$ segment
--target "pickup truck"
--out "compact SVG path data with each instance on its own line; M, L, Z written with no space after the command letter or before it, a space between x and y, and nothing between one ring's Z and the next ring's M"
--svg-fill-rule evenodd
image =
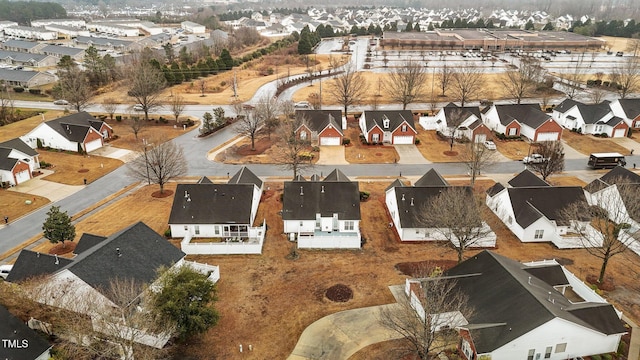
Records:
M523 159L523 163L528 164L535 164L542 163L546 161L548 161L548 159L543 157L542 155L533 153L529 156L528 156Z

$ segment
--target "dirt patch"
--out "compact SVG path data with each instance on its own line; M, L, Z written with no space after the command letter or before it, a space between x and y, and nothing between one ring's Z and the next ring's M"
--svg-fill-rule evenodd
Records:
M325 291L325 296L330 300L336 302L347 302L353 298L353 292L349 286L342 284L337 284L332 286Z
M396 264L395 268L403 274L412 277L426 277L432 274L437 271L442 271L447 270L451 268L457 264L457 261L451 260L424 260L426 261L409 262L405 262Z
M72 253L75 249L76 247L76 243L74 242L66 241L64 244L62 243L55 244L48 252L50 254L60 255Z
M166 190L166 189L161 192L160 190L159 190L152 193L151 196L155 198L165 198L170 196L173 195L174 192L170 190Z
M586 276L586 281L590 284L598 287L598 289L605 291L614 291L615 289L614 279L608 276L605 277L602 282L598 282L598 275L596 274L590 274Z
M263 137L263 138L256 139L255 144L255 148L252 148L249 139L249 143L238 146L235 150L236 155L241 156L259 155L262 154L270 148L275 143L271 139Z

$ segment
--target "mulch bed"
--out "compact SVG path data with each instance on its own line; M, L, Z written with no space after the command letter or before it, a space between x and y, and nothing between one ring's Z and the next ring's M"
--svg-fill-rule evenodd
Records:
M57 244L49 250L49 254L57 255L61 255L65 254L70 253L75 249L76 245L76 243L69 241L68 241L64 243L65 244L59 243Z
M458 263L454 260L426 260L428 261L409 262L405 262L396 264L395 268L403 274L408 276L415 277L423 277L427 276L432 273L435 268L438 267L442 270L446 270L451 268Z
M161 193L158 189L158 191L152 193L151 196L155 198L164 198L173 195L174 192L171 190L165 190Z
M457 156L458 154L458 152L456 151L444 151L443 154L447 156Z
M605 277L602 283L598 283L598 275L594 274L591 274L587 275L586 280L589 284L594 285L595 285L601 290L607 291L611 291L615 290L615 285L613 279L610 277Z
M83 168L81 169L79 169L78 172L80 173L84 173L89 172L89 169Z
M263 154L267 150L273 145L273 141L265 137L255 140L255 150L251 150L251 143L242 145L236 149L236 154L241 156L256 155Z
M337 284L325 290L325 296L330 300L336 302L346 302L353 298L353 291L347 285L341 284Z

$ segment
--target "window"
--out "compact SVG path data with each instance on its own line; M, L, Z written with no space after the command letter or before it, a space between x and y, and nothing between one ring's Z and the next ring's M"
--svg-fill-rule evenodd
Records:
M383 127L386 129L388 129L390 125L390 120L388 119L384 119L383 122Z
M344 230L354 231L354 221L345 221L344 224Z
M372 142L379 142L379 136L380 138L379 134L372 134Z
M636 121L634 124L635 129L636 128L640 128L640 121Z
M516 136L517 134L518 129L516 128L509 128L508 135L511 136Z
M188 227L186 224L184 227L185 232L186 231L188 231Z
M557 344L555 349L555 353L561 353L566 351L566 349L567 343L560 343L562 344Z
M214 234L217 236L221 235L220 234L220 228L219 226L215 226L214 229Z
M603 126L601 125L597 125L596 127L595 125L595 129L594 131L598 133L602 132Z
M199 225L195 225L195 234L198 235L200 234L200 230Z
M534 240L535 239L542 239L544 234L544 230L535 230Z
M402 132L406 132L407 130L407 125L405 124L403 124L401 130Z
M528 351L528 355L527 360L534 360L535 350L536 349L531 349Z
M551 357L552 349L551 345L550 347L546 347L545 354L544 358L547 359Z
M302 140L306 140L307 136L307 132L303 130L303 131L300 132L300 139Z

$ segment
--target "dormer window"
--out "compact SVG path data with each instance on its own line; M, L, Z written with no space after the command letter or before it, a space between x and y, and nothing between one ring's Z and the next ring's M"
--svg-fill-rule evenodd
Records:
M383 127L386 129L388 129L390 125L390 120L388 119L384 119L383 122Z
M407 130L407 125L405 124L403 124L401 130L402 132L406 132Z
M306 140L307 138L307 132L303 130L303 131L300 132L300 139L302 140Z

